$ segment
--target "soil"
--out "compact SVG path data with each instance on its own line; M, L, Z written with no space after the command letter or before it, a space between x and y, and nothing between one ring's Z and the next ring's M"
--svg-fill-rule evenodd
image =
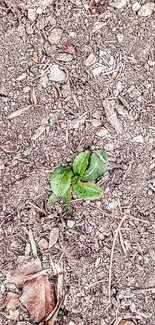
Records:
M128 319L139 325L155 323L155 143L154 66L154 14L142 18L132 9L133 1L128 1L122 8L117 8L107 1L101 10L91 1L93 9L89 9L90 1L48 0L25 0L14 3L14 10L9 10L11 2L0 0L0 91L1 139L0 162L1 188L0 243L0 281L5 284L6 274L14 271L25 255L32 259L32 251L27 252L29 241L26 229L32 231L43 267L49 267L51 260L55 263L62 261L64 266L65 294L64 306L60 312L56 324L97 325L109 325L119 318ZM92 151L104 147L109 157L108 173L99 181L104 192L103 198L99 201L85 202L74 198L68 212L64 214L61 200L53 204L45 216L36 207L45 207L50 192L49 177L55 166L70 165L77 153L88 149ZM0 324L15 324L20 325L35 324L22 304L18 321L9 320L5 311L1 312ZM49 235L52 227L59 227L60 232L58 242L47 251L41 252L38 244L41 238L49 241ZM126 216L116 240L112 265L111 292L111 303L108 296L110 261L114 237L122 216ZM66 80L59 82L50 81L50 68L56 64L66 75ZM62 29L62 35L52 45L49 41L53 28ZM18 116L9 119L10 114L22 108L24 111ZM106 136L99 136L100 127L104 127L108 132ZM29 94L33 86L35 91L37 104L33 106L35 99ZM64 48L70 48L70 44L73 54L66 53ZM6 292L0 292L0 298L3 302ZM106 106L114 107L110 116ZM91 55L93 62L85 61ZM96 74L96 68L101 68L101 72ZM139 1L142 6L146 1Z

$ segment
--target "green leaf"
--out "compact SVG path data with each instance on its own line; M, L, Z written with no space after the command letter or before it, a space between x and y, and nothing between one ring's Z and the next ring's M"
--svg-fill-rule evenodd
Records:
M65 206L64 207L64 211L67 211L70 205L71 199L71 186L68 191L65 193L64 198Z
M53 172L50 179L51 188L54 194L58 197L63 197L68 190L71 184L72 171L70 167L58 167L60 168L56 168Z
M53 192L49 197L47 203L47 207L56 200L56 196Z
M103 194L101 189L96 185L90 182L84 182L78 181L77 183L73 185L73 188L75 192L78 197L87 200L92 200L99 199L102 195Z
M101 176L106 172L108 165L108 158L107 153L103 150L98 150L91 154L90 160L90 164L89 168L88 168L83 176L83 179L86 180L94 180Z
M73 168L74 174L78 175L83 176L84 173L87 167L90 154L91 153L87 151L85 152L81 152L75 159L73 163Z

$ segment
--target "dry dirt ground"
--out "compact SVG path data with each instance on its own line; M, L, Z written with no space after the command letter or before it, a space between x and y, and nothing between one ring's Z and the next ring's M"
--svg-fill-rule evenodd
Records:
M44 267L49 267L51 260L56 263L63 260L65 281L65 295L64 308L60 311L57 324L94 325L110 325L119 317L132 320L137 324L155 324L155 143L154 68L154 35L154 14L143 17L136 12L132 1L121 0L103 4L100 10L93 1L77 0L24 0L19 2L19 9L14 1L0 1L0 128L1 138L0 161L1 189L0 242L0 283L5 283L5 277L9 271L14 271L26 253L27 259L32 257L27 231L31 229L38 249L38 254ZM56 166L70 164L78 153L87 149L92 150L104 147L109 157L108 173L100 182L105 195L100 201L84 202L74 198L69 211L63 214L61 201L54 204L46 216L34 207L44 206L50 193L49 178L52 171ZM59 241L51 248L41 253L39 245L41 239L49 240L49 233L53 227L59 227ZM108 297L110 259L115 232L122 217L126 216L116 240L112 265L111 292L111 304ZM21 305L20 319L15 324L20 325L36 324ZM0 324L14 324L7 317L7 313L3 310L1 314ZM30 99L36 101L30 92L34 86L37 104L31 105ZM10 114L22 108L20 115L10 118ZM5 298L4 288L0 293L1 302ZM139 6L143 5L146 1L140 1ZM58 73L53 72L53 64ZM65 53L66 49L74 53ZM88 9L91 1L92 9Z

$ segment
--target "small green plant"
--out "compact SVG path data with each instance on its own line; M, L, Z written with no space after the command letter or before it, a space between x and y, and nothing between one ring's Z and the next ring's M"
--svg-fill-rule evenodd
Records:
M64 198L65 206L65 211L67 210L71 202L71 198L72 190L76 193L77 197L82 199L89 200L93 200L98 199L103 195L102 191L99 186L91 182L92 180L96 180L106 172L108 164L108 160L107 153L103 150L98 150L90 154L90 151L82 152L76 156L72 167L59 167L54 170L50 178L50 183L52 192L53 192L50 196L48 200L48 204L54 202L56 198L60 197Z

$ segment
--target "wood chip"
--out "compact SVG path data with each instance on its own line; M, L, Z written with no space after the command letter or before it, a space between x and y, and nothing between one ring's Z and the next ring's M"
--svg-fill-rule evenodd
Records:
M11 119L19 116L25 112L30 108L32 107L32 105L28 105L28 106L23 107L19 109L18 109L10 114L8 117L8 119Z
M45 129L45 125L44 127L43 125L39 127L36 131L31 138L31 140L35 140L39 138L42 133L43 133Z
M99 30L106 25L106 22L96 22L93 27L92 32L93 33L94 33Z
M59 238L59 228L58 227L54 227L50 232L49 241L49 249L55 245Z
M120 122L114 109L115 101L113 100L109 101L111 100L105 99L103 102L103 106L105 110L107 120L112 126L116 131L119 134L123 133L122 132L122 126Z
M30 89L30 100L32 105L36 105L37 104L37 100L35 91L34 86Z

